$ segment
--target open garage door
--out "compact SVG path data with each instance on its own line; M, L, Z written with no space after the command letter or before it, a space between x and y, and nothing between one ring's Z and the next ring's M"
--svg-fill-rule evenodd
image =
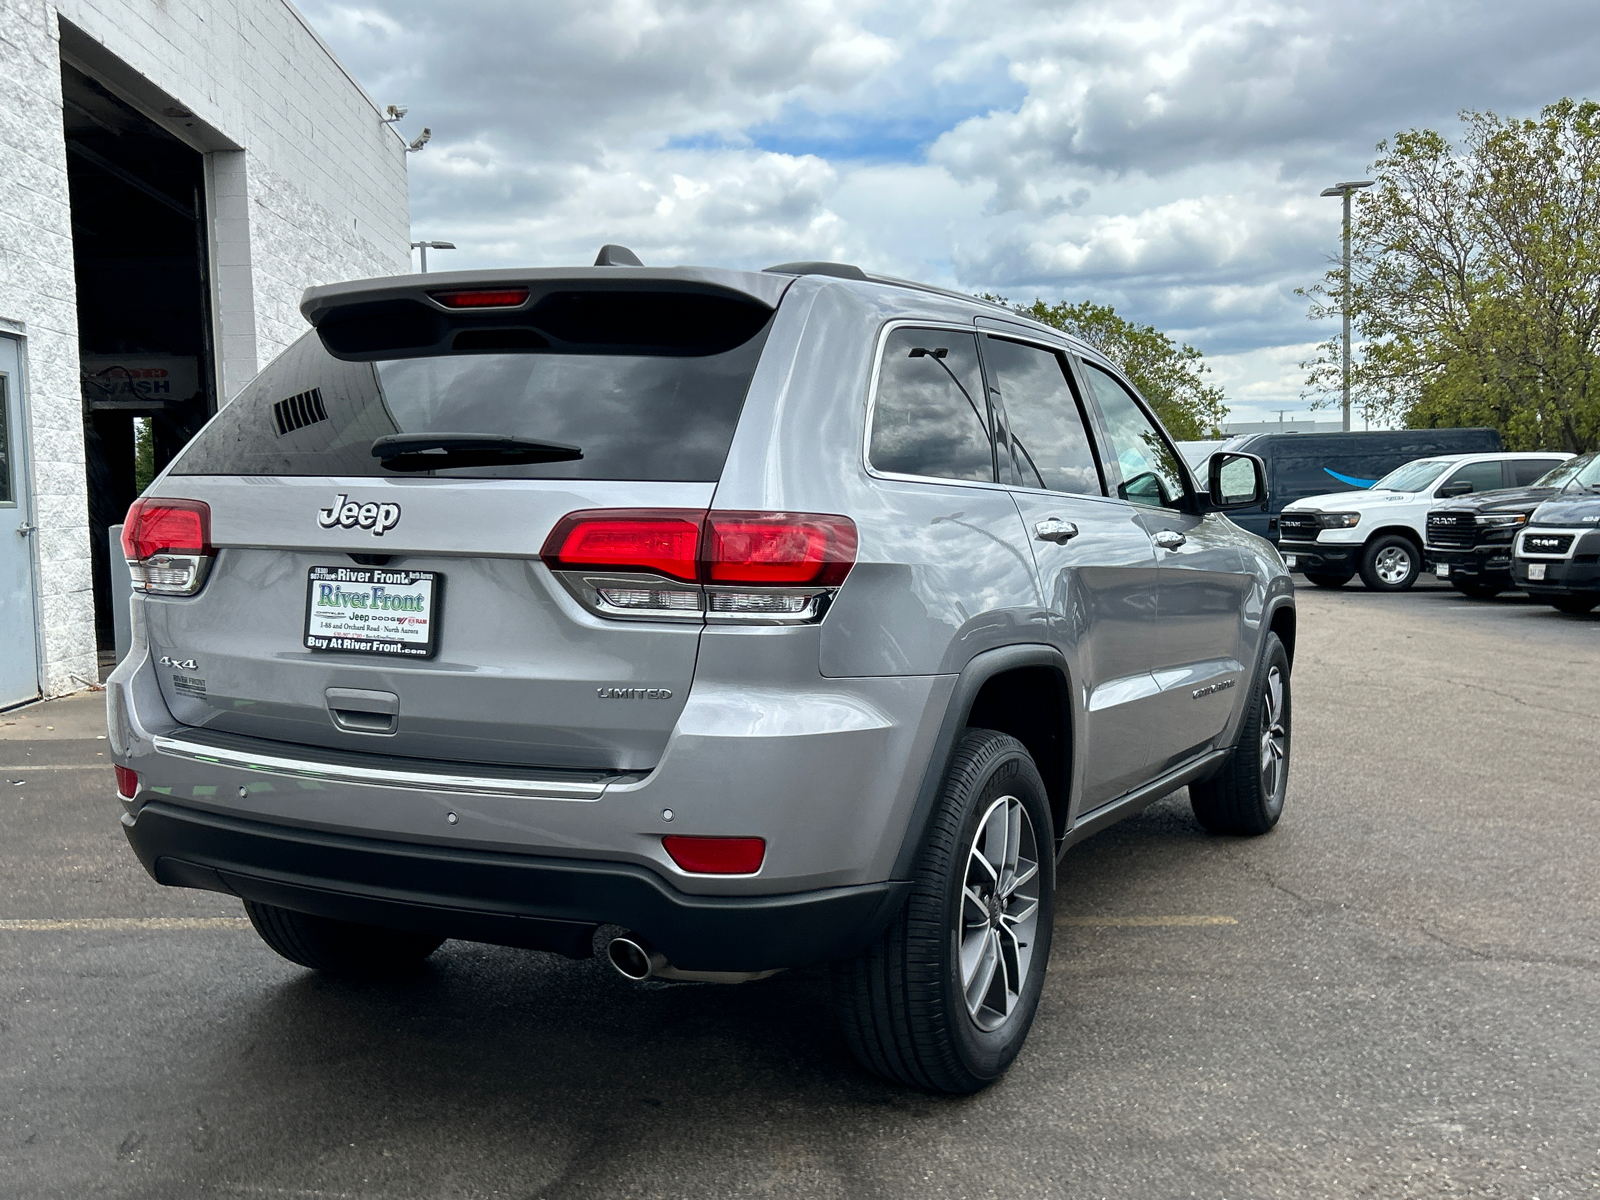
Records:
M97 634L102 653L111 650L114 634L108 527L120 523L131 501L215 410L205 227L203 157L85 74L63 64L63 100L78 306L87 476Z

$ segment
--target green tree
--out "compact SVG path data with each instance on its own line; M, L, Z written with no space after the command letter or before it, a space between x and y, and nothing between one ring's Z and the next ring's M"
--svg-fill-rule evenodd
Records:
M1031 306L1012 305L1018 313L1063 331L1092 346L1119 367L1156 411L1167 431L1176 439L1191 440L1220 436L1220 425L1228 411L1221 388L1206 383L1204 377L1209 371L1199 350L1188 344L1178 344L1153 326L1136 324L1116 314L1113 307L1090 302L1049 304L1037 298ZM1004 304L1002 297L985 296Z
M1378 145L1374 188L1358 196L1353 217L1351 315L1361 351L1352 373L1352 397L1369 415L1419 427L1493 425L1510 448L1588 450L1600 445L1600 394L1595 387L1600 347L1600 104L1566 99L1543 109L1537 119L1506 119L1491 113L1465 112L1459 148L1435 130L1410 130ZM1319 406L1335 402L1339 387L1338 343L1331 339L1310 364L1307 387ZM1343 272L1334 268L1309 294L1313 319L1339 317Z

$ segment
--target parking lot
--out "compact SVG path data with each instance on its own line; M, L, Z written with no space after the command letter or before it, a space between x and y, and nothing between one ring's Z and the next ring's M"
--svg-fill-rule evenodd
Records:
M1600 1193L1600 749L1600 617L1566 618L1519 595L1470 602L1431 582L1406 595L1301 588L1291 792L1280 828L1254 842L1210 838L1192 821L1183 792L1075 848L1063 863L1058 933L1044 1003L1023 1057L997 1087L960 1101L880 1084L854 1065L831 1021L826 971L793 972L741 987L628 985L603 963L449 942L413 982L361 987L323 980L275 958L222 896L157 888L126 849L92 696L0 715L0 813L0 1194L17 1196L660 1197L781 1195L831 1197L1568 1197Z

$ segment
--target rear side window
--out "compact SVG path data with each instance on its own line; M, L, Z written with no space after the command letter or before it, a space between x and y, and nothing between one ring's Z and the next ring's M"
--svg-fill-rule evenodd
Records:
M1449 476L1446 485L1465 482L1471 485L1470 489L1473 493L1496 490L1504 486L1502 466L1499 461L1469 463L1459 468Z
M1062 356L1043 348L991 337L985 344L986 361L1010 425L1013 463L1022 486L1069 493L1103 495L1100 477L1082 413L1069 383Z
M1520 459L1510 461L1512 480L1512 486L1521 487L1531 485L1544 474L1561 465L1562 459Z
M363 362L333 357L314 332L303 336L218 414L177 460L175 475L394 476L371 452L375 439L398 434L461 434L519 438L577 446L583 457L572 461L441 467L425 473L445 477L714 481L719 478L771 319L752 333L748 325L736 331L739 344L669 345L634 353L610 345L597 354L535 345L509 350L514 331L471 332L484 348L461 354L463 333L443 352Z
M994 468L988 405L983 388L975 334L949 330L902 328L891 331L885 340L873 413L869 460L875 469L898 474L993 482Z

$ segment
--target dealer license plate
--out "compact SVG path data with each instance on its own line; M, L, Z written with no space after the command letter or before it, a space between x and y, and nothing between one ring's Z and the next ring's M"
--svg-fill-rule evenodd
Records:
M309 570L304 645L314 651L356 653L428 659L435 654L438 607L444 578L436 572L316 566Z
M1449 577L1451 569L1449 564L1440 563L1435 565L1434 572L1437 578L1444 579Z
M1528 567L1528 577L1530 581L1541 581L1545 579L1546 575L1546 568L1547 564L1541 563L1530 563Z
M1297 556L1292 554L1283 556L1285 567L1289 569L1294 569L1297 565Z

